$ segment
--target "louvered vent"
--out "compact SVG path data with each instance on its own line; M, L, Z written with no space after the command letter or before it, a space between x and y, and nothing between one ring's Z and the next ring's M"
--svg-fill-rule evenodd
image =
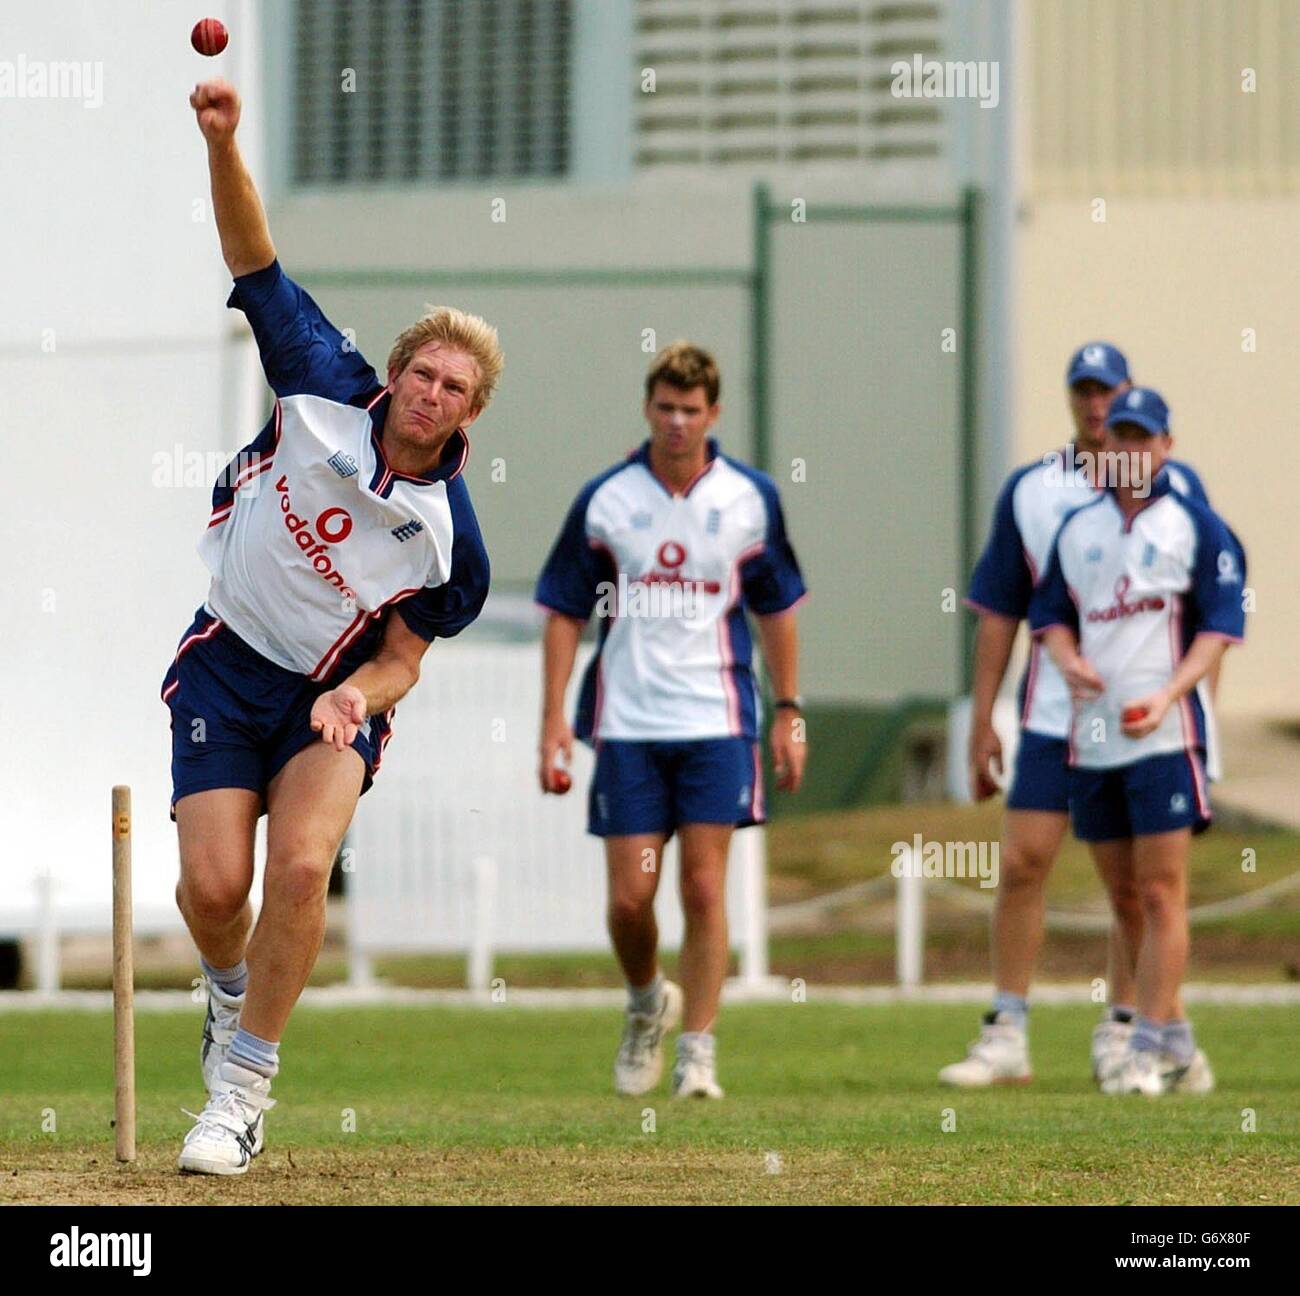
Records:
M338 185L565 176L570 164L569 89L573 0L295 0L290 67L294 68L291 133L293 179L299 185Z
M897 99L890 95L890 64L899 59L942 57L945 16L942 6L931 3L836 3L813 0L636 0L636 164L641 167L794 164L940 157L945 151L943 109L933 101ZM644 90L647 69L654 73L654 92Z

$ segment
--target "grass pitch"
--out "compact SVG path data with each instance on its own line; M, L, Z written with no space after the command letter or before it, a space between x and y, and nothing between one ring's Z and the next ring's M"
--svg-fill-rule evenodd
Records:
M1025 1089L966 1092L940 1089L936 1069L959 1056L978 1026L975 1009L947 1006L852 1007L809 1003L734 1006L725 1011L719 1035L723 1103L674 1103L665 1088L640 1099L618 1099L609 1088L619 1015L607 1009L299 1009L285 1044L265 1153L243 1178L181 1177L172 1170L179 1144L202 1100L197 1060L199 1013L141 1013L137 1019L139 1161L127 1167L112 1160L112 1019L99 1011L0 1014L0 1201L34 1203L1300 1203L1300 1009L1202 1007L1194 1014L1199 1037L1219 1075L1217 1093L1155 1100L1103 1098L1087 1075L1093 1008L1039 1006L1030 1035L1037 1079Z

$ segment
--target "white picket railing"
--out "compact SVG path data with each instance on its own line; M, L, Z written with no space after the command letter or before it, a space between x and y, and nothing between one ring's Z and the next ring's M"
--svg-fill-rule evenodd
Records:
M536 642L481 644L436 643L427 656L420 684L399 705L380 777L362 800L348 838L345 864L349 911L349 955L354 984L370 980L374 955L383 953L464 952L472 987L488 986L494 952L582 951L608 949L602 843L586 833L586 792L594 757L584 745L575 745L572 792L566 796L542 796L536 784L537 725L540 708L540 647ZM727 888L733 945L740 953L742 980L757 984L767 974L765 870L762 829L735 834ZM678 946L682 933L675 849L666 850L657 903L661 942L666 949ZM588 653L582 652L574 675L578 679Z

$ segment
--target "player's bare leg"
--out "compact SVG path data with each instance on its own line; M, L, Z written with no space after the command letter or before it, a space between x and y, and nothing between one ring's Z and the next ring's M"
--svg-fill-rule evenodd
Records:
M1005 813L1000 858L999 883L991 925L992 963L996 990L1023 997L1027 996L1032 975L1042 945L1046 880L1068 827L1068 815L1049 811L1009 810Z
M1109 1007L1106 1019L1094 1029L1092 1046L1092 1067L1094 1079L1101 1084L1124 1062L1131 1039L1136 1008L1136 962L1145 929L1141 903L1135 880L1131 838L1090 843L1090 850L1095 866L1106 888L1113 917L1108 939L1107 980L1106 988Z
M207 989L207 1004L200 1046L200 1062L205 1088L210 1090L236 1031L244 1000L246 973L243 961L253 914L247 898L254 878L254 839L261 803L261 794L243 788L205 790L182 798L176 804L181 876L176 889L176 900L202 958Z
M176 891L177 903L201 955L211 966L229 967L243 960L253 916L248 899L254 876L254 837L261 806L260 794L246 789L226 788L195 793L178 800L175 810L180 852L180 879Z
M277 1042L313 968L324 935L328 881L335 858L359 798L365 771L363 759L352 747L339 752L323 742L305 748L286 764L268 786L268 832L263 904L246 956L249 969L249 985L240 1026L262 1040Z
M623 1034L614 1064L615 1092L639 1096L658 1085L663 1069L662 1043L665 1033L677 1025L681 1009L681 990L659 974L657 955L658 934L653 905L660 878L662 854L668 836L664 832L610 837L605 838L608 881L607 925L628 989L628 1001Z
M1145 924L1137 961L1137 1003L1143 1017L1163 1023L1173 1020L1178 1007L1180 986L1185 970L1189 945L1187 910L1187 869L1191 832L1184 828L1168 832L1138 836L1133 839L1134 872Z
M1195 1048L1190 1026L1184 1018L1180 990L1188 956L1187 869L1191 830L1186 827L1169 832L1139 835L1131 840L1132 873L1145 923L1136 965L1136 996L1139 1015L1124 1063L1102 1084L1105 1092L1156 1094L1176 1089L1205 1093L1214 1087L1214 1078L1204 1054Z
M688 824L680 827L680 882L685 928L680 964L680 976L685 998L683 1029L688 1032L707 1032L716 1018L721 991L729 960L728 932L725 902L725 881L729 844L734 829L730 824Z
M680 827L680 885L685 927L680 966L685 1002L682 1034L679 1038L672 1085L676 1096L722 1097L722 1091L716 1081L712 1030L729 961L728 933L725 900L726 865L733 826L728 824L696 823Z
M262 909L247 950L248 984L236 1032L210 1086L209 1099L186 1138L177 1166L187 1172L226 1175L243 1174L264 1146L264 1113L275 1104L270 1095L271 1082L278 1069L278 1045L283 1029L309 975L323 939L328 878L337 851L357 803L364 776L363 759L350 747L341 752L322 742L306 748L288 762L267 788L268 850Z
M1027 1083L1032 1077L1026 1029L1026 997L1043 938L1045 884L1068 825L1068 816L1062 812L1034 810L1006 810L999 852L999 882L990 928L991 959L996 993L992 1010L985 1016L979 1037L969 1046L966 1058L940 1069L939 1082L964 1088Z
M648 985L658 972L657 953L658 932L653 905L659 882L662 852L667 840L666 833L606 837L605 841L608 885L607 926L627 984L634 987Z

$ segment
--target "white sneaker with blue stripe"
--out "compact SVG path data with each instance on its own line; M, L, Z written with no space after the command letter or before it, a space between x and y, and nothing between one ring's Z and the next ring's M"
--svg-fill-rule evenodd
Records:
M198 1122L186 1136L178 1161L178 1169L185 1172L222 1175L239 1175L245 1173L252 1161L264 1148L264 1113L276 1104L270 1097L270 1079L226 1060L218 1069L209 1098L200 1114L186 1112Z
M683 1000L682 991L674 982L664 980L658 1010L650 1013L627 1012L623 1035L614 1064L614 1083L617 1094L634 1096L646 1093L658 1084L662 1075L663 1063L662 1047L664 1035L675 1027L680 1019Z

